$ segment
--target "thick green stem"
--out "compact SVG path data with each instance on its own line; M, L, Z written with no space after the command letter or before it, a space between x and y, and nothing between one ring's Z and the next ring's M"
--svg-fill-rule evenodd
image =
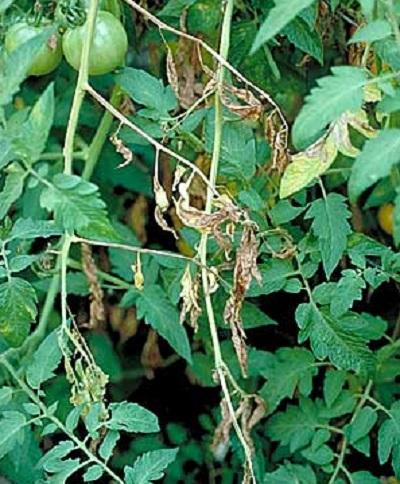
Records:
M67 175L72 173L74 141L76 130L78 125L79 115L82 104L85 94L85 87L88 81L89 75L89 57L93 34L95 27L96 17L98 4L98 0L91 0L87 16L86 24L85 38L82 51L79 72L67 128L64 147L64 155L65 159L64 166L64 171Z
M109 111L105 111L102 118L88 151L88 155L82 175L83 180L90 180L97 162L113 122L113 116ZM121 92L118 86L114 86L109 103L117 107L121 96Z

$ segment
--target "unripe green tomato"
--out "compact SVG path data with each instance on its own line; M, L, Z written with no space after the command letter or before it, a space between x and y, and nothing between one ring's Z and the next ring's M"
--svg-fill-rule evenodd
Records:
M99 0L98 2L98 6L99 10L102 10L107 11L111 13L118 18L120 18L121 14L121 8L118 0ZM87 9L89 8L91 1L92 0L82 0L82 6Z
M101 11L97 15L89 59L89 75L99 75L108 73L124 63L124 59L128 48L128 41L126 33L123 26L120 21L109 12ZM63 37L63 50L66 60L74 69L79 70L82 50L85 37L85 24L73 29L67 29Z
M58 34L54 34L54 37L50 38L48 42L43 46L33 60L30 68L28 71L28 75L40 76L52 72L60 64L62 56L62 50L61 39ZM10 53L32 38L43 32L43 27L30 25L25 22L19 22L9 28L5 36L5 49Z

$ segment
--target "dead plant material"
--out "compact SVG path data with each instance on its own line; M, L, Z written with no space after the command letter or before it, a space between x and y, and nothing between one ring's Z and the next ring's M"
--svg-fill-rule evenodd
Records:
M103 302L104 293L97 277L97 268L92 254L92 250L91 246L82 242L81 247L82 269L86 276L88 282L90 293L90 319L88 325L89 329L97 329L103 326L105 319L105 310Z
M186 319L187 315L189 315L189 323L196 333L198 330L198 320L201 313L201 309L199 303L200 274L199 273L192 277L191 272L190 263L186 267L184 274L181 281L181 285L182 289L180 295L182 302L182 306L180 316L180 321L182 325Z
M158 173L159 171L159 153L158 150L156 154L155 171L153 181L153 186L155 197L156 206L154 213L155 219L159 226L164 230L172 233L176 240L178 236L174 229L175 228L170 227L165 218L165 215L168 210L170 205L166 191L160 182Z
M228 405L225 398L222 399L220 404L221 410L221 420L214 433L213 441L211 445L211 449L215 458L219 461L223 461L225 457L229 447L229 438L230 432L232 425L232 418L229 411Z
M288 133L287 126L283 125L279 111L274 110L264 119L264 129L265 135L273 151L272 159L272 163L270 167L270 171L277 171L280 175L284 171L289 162L290 156L287 146L288 146Z
M180 38L178 42L178 46L176 50L175 57L171 49L167 46L167 78L182 108L187 109L193 106L203 93L204 87L200 80L202 72L201 64L199 60L197 47L192 42L188 42L186 39Z
M118 130L117 132L112 134L110 138L111 143L115 146L117 153L121 154L124 160L124 162L118 165L118 168L122 168L126 166L131 163L133 159L133 155L132 151L128 148L118 136Z
M148 333L147 338L142 350L141 357L141 363L145 369L147 378L150 379L154 378L154 370L158 368L163 367L164 361L161 355L158 343L158 336L156 332L151 328Z
M144 195L139 194L133 204L128 211L127 216L127 223L134 231L136 236L141 243L144 244L147 242L147 234L146 227L147 223L148 207L148 202Z
M246 292L254 278L259 283L261 283L261 275L257 267L258 247L258 242L255 235L255 225L249 222L244 224L240 245L236 255L233 279L233 287L224 309L224 321L230 325L232 332L232 340L238 359L243 375L247 377L247 359L246 336L242 322L241 311Z
M190 177L187 183L179 183L179 189L180 197L175 203L177 214L185 226L194 228L203 233L209 233L213 235L218 244L224 251L228 251L231 247L232 243L229 238L223 235L221 226L226 222L231 222L235 224L239 223L243 213L240 209L233 204L229 197L223 195L214 201L217 210L210 214L191 206L189 194L188 190L191 182L192 177Z
M243 119L246 119L254 121L258 121L262 116L264 109L263 105L251 91L247 89L240 89L234 86L224 83L221 99L224 106L232 112L238 115ZM227 94L233 95L231 97Z
M116 305L109 307L109 318L110 324L113 330L119 334L119 343L123 344L137 333L138 327L138 323L136 315L136 307L131 307L126 310Z

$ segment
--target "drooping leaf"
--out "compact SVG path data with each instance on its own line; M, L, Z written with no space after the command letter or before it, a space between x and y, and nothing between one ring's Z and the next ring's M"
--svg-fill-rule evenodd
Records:
M148 452L138 457L132 467L124 467L125 478L124 480L125 484L149 484L162 478L168 465L174 461L177 455L178 449L162 449Z
M353 203L364 191L375 183L380 179L389 175L393 166L400 162L400 129L385 129L380 131L378 136L366 142L361 153L357 158L354 163L349 181L349 197Z
M277 34L304 9L313 3L314 0L290 0L283 2L279 0L275 0L275 6L272 8L267 17L262 24L257 34L252 47L251 53L254 53L261 45L269 40Z
M301 343L310 339L312 350L317 359L324 359L328 357L335 366L340 369L353 370L357 372L364 370L370 370L374 362L374 358L366 343L366 340L354 333L343 325L340 320L335 319L329 314L318 309L312 304L300 304L296 311L296 320L300 328L299 341Z
M367 80L366 72L361 68L350 66L342 66L332 68L332 75L324 77L318 80L317 87L313 88L310 94L306 99L306 102L295 121L292 133L294 145L301 150L314 141L317 136L328 124L337 119L346 111L356 112L361 108L363 101L363 88L366 84Z
M112 430L123 430L129 432L143 432L141 433L155 432L159 431L158 419L154 414L140 405L128 402L122 402L118 403L112 403L109 407L111 414L111 418L106 423L106 427Z
M54 85L52 82L42 94L31 111L28 118L23 124L13 142L13 150L16 155L31 164L38 160L45 147L49 133L53 123L54 117L55 102L54 97Z
M62 354L58 342L57 332L54 331L48 335L40 345L33 356L33 360L28 367L26 375L28 384L34 389L40 388L41 384L45 382L54 376L55 376L54 371L60 363L62 358Z
M22 344L29 332L30 325L35 319L37 314L36 299L36 295L34 290L30 283L23 279L15 277L13 277L0 285L0 333L11 346L18 346Z
M120 433L117 431L113 430L109 430L105 436L99 448L99 454L103 459L107 461L111 456L118 441L120 437Z
M311 227L314 234L318 239L319 246L322 257L323 266L328 279L339 262L345 250L347 241L347 236L351 233L351 229L347 219L351 216L346 206L344 197L335 193L329 193L325 198L314 201L305 216L306 219L313 219Z
M180 323L179 314L176 308L170 303L161 287L156 285L146 286L137 301L137 314L139 318L145 318L146 322L152 326L154 330L167 340L170 345L174 348L177 353L191 363L191 352L188 337L186 331Z
M55 222L69 232L77 231L81 235L95 238L119 240L119 236L115 231L107 217L105 206L99 195L97 186L74 175L58 174L53 177L53 184L42 192L40 202L43 207L50 211L54 212Z
M377 411L368 406L366 406L360 410L352 421L345 428L345 434L351 444L357 449L369 456L369 448L370 444L369 435L378 418Z

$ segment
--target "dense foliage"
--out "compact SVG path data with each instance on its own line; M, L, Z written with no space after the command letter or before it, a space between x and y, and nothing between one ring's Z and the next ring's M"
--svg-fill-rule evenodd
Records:
M12 483L111 482L145 484L162 479L164 483L227 483L375 484L400 480L400 256L397 249L400 243L400 0L153 0L0 0L0 475Z

